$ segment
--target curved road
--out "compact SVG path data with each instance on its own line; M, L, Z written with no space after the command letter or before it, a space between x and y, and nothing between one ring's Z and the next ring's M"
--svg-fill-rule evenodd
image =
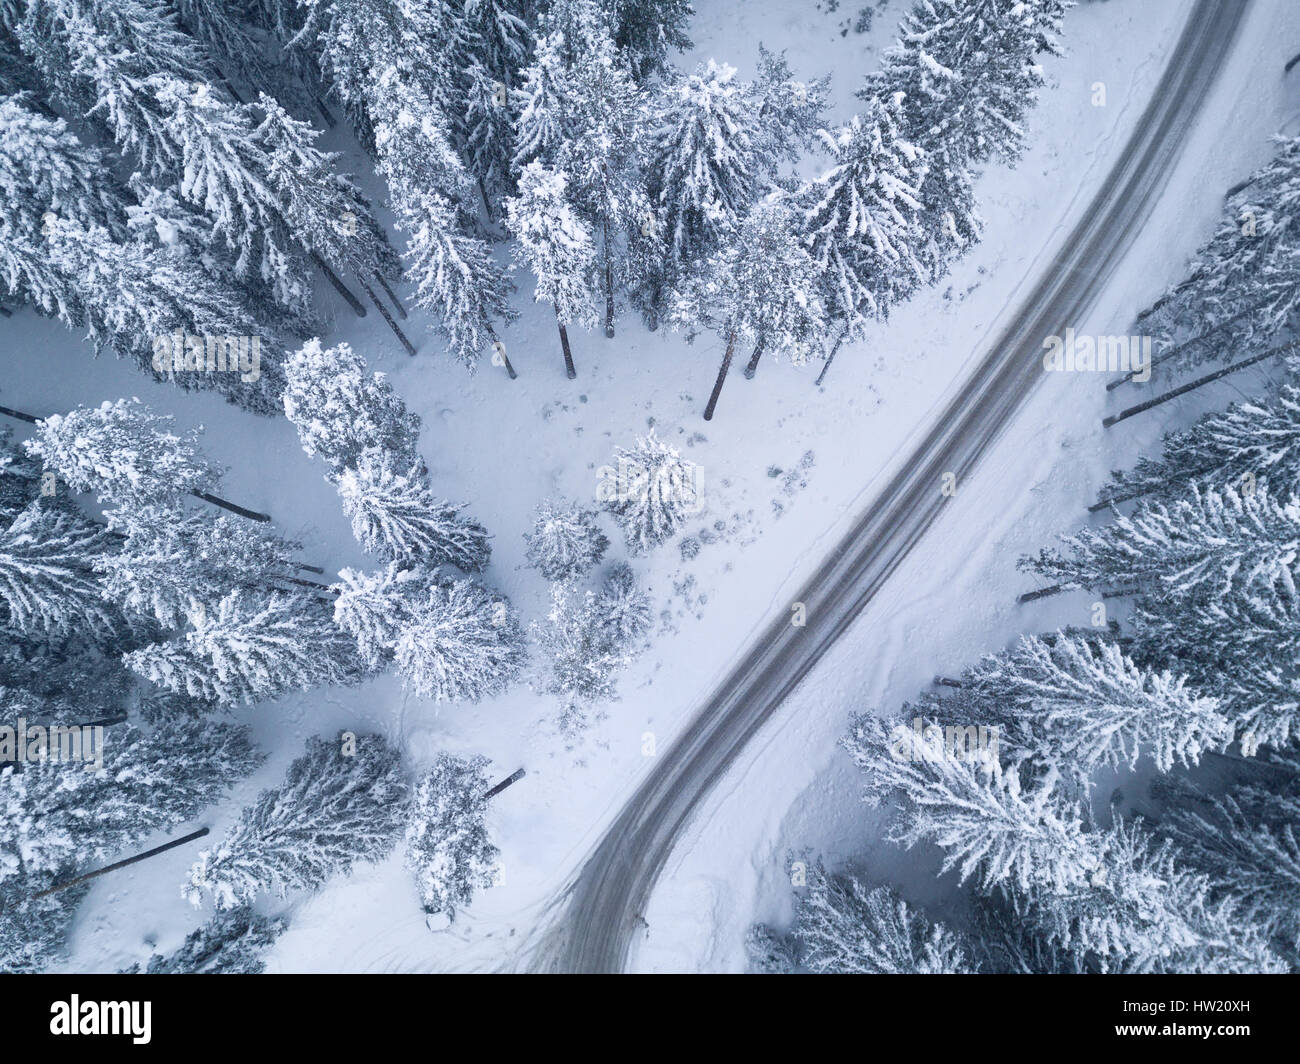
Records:
M1112 172L1038 285L927 435L797 598L807 604L807 625L795 629L784 615L776 618L642 782L567 889L567 905L535 958L538 967L571 972L621 972L627 963L631 939L657 879L695 809L752 738L872 598L944 509L940 477L951 470L963 484L1042 376L1042 339L1081 321L1134 238L1161 188L1240 25L1249 0L1198 0L1150 102Z

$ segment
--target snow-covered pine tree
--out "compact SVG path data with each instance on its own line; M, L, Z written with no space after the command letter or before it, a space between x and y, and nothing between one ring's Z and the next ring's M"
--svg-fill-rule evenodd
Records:
M416 694L437 701L475 701L501 693L517 677L527 658L520 622L504 597L470 580L438 580L417 603L408 625L400 631L393 653L397 667Z
M38 898L34 895L69 878L74 874L70 869L61 873L30 876L19 880L0 881L0 974L37 974L49 970L64 955L68 934L74 922L77 908L91 889L90 884L84 884Z
M641 170L643 101L637 85L612 40L608 24L595 0L553 0L545 21L563 36L562 52L567 66L566 137L559 145L554 165L567 179L568 194L588 229L599 241L599 271L605 302L604 329L607 337L613 337L617 288L637 285L641 259L629 253L628 235L639 230L650 207Z
M803 364L823 346L830 318L829 307L823 302L824 270L803 245L795 212L782 194L776 193L759 203L746 217L735 236L714 253L677 296L670 314L675 328L685 328L692 338L703 327L713 331L724 341L724 355L703 417L711 421L738 343L755 346L749 366L753 367L764 350L787 354L795 365Z
M928 168L923 154L901 131L898 99L874 99L846 125L822 137L833 162L829 170L800 189L796 199L803 213L801 231L822 276L822 297L830 317L843 323L842 340L857 337L870 320L886 318L890 306L910 296L927 278L925 267L918 256L920 188Z
M422 460L415 465L399 465L387 453L375 447L362 451L355 466L344 471L336 480L345 515L350 518L354 535L367 552L392 560L433 565L452 564L466 572L483 572L490 559L491 550L487 530L470 518L460 516L465 504L455 505L434 499Z
M489 784L484 772L489 762L485 757L460 758L442 752L414 789L405 836L405 866L413 875L423 908L426 914L444 913L453 921L457 910L469 904L476 889L491 887L495 879L499 849L489 840L485 819L487 803L485 797Z
M309 737L305 754L291 763L281 786L261 792L217 848L201 852L182 894L197 906L209 894L218 910L235 909L274 888L282 897L291 890L316 890L333 876L349 874L356 863L380 861L394 849L405 825L410 795L399 752L380 736L342 732L333 740Z
M166 507L149 506L109 511L110 528L124 537L118 549L95 560L95 569L101 575L103 597L129 613L151 617L168 630L182 624L198 604L211 611L232 591L245 590L260 593L275 590L291 578L295 568L294 555L301 545L285 540L258 523L213 513L210 509L187 512Z
M436 578L434 574L415 569L402 569L394 561L380 570L367 574L347 567L339 572L339 582L332 587L336 592L334 622L355 639L359 655L369 669L379 670L392 662L394 650L404 630L413 620Z
M814 143L824 125L824 113L828 104L829 76L807 81L796 80L784 52L773 53L760 44L756 75L750 89L757 108L762 136L759 140L759 160L770 179L777 180L780 162L795 163L801 158L802 152Z
M1249 177L1227 201L1217 230L1198 252L1187 277L1139 317L1138 325L1145 333L1154 333L1159 360L1173 371L1189 369L1214 359L1266 347L1269 339L1293 324L1300 301L1300 236L1291 207L1300 193L1300 138L1276 137L1277 153L1271 161Z
M581 505L557 497L543 501L537 508L537 515L531 532L525 534L528 561L549 581L571 580L583 575L601 560L609 544L608 539L597 525L595 512Z
M1253 483L1267 480L1278 489L1288 491L1300 484L1300 386L1284 383L1275 399L1246 400L1231 404L1226 410L1209 412L1189 427L1166 434L1160 458L1141 456L1131 470L1113 472L1111 482L1102 494L1102 501L1124 501L1141 495L1166 500L1183 494L1191 483L1206 491L1233 485L1240 491Z
M104 771L88 772L81 762L61 760L28 761L20 773L10 764L0 771L0 820L6 829L0 833L0 881L50 875L109 859L153 834L191 820L259 766L265 756L251 745L247 727L225 722L177 719L161 729L146 733L127 723L106 729L102 749Z
M324 0L305 33L317 42L324 68L357 127L363 142L374 151L377 173L386 181L398 229L407 235L407 278L416 289L416 304L434 312L455 358L473 368L485 347L495 341L494 319L510 320L509 281L474 228L471 178L452 144L452 114L463 114L457 59L467 46L466 22L458 5L436 0L415 5L391 0Z
M1057 40L1066 3L1059 0L920 0L902 21L895 46L883 55L881 69L869 75L858 96L868 101L890 99L901 93L901 134L923 151L930 166L917 192L924 205L916 251L930 282L947 274L953 260L978 239L981 229L970 187L980 167L993 160L1014 164L1025 148L1024 120L1045 81L1039 57L1061 55Z
M1019 566L1051 580L1062 589L1137 589L1154 600L1172 599L1195 594L1213 595L1265 593L1278 588L1294 591L1297 560L1294 547L1300 528L1300 497L1270 494L1266 484L1253 491L1239 491L1231 484L1220 491L1192 491L1191 495L1168 504L1144 499L1131 515L1117 515L1112 525L1100 529L1086 528L1062 538L1066 551L1044 550L1036 557L1023 557Z
M545 33L536 39L532 61L522 72L518 98L518 113L516 118L514 168L521 172L529 163L538 162L549 168L554 167L563 146L571 136L572 90L563 54L565 42L561 34Z
M291 355L285 366L286 384L283 401L285 415L296 427L305 453L324 459L333 477L356 465L366 448L378 448L398 462L412 464L418 461L419 416L408 411L382 373L368 373L364 359L345 342L327 349L315 338Z
M214 488L218 475L199 450L197 432L176 433L172 416L157 415L136 398L104 402L98 407L79 407L64 415L51 415L38 423L34 437L24 442L27 452L75 493L94 493L98 501L131 509L158 504L178 505L185 494Z
M1100 861L1095 847L1082 828L1083 811L1076 800L1062 792L1054 773L1026 780L1014 768L1001 771L976 758L915 756L911 722L895 721L892 730L877 716L854 716L850 732L841 743L866 777L864 800L871 805L898 800L901 805L899 822L891 831L891 839L909 848L919 842L934 842L945 851L943 870L957 869L962 882L974 877L985 892L999 885L1025 894L1045 888L1049 892L1075 889L1095 871ZM923 721L923 727L942 727L942 722Z
M687 520L701 510L699 467L685 458L672 446L660 441L652 428L646 436L638 436L630 448L617 448L614 454L615 467L602 468L597 498L615 517L622 528L629 550L634 554L641 554L660 545L673 536Z
M111 641L126 625L120 613L103 600L95 563L117 548L116 541L102 528L67 507L45 507L38 501L20 513L0 535L0 623L10 636L53 638L81 636L94 641Z
M545 689L562 697L565 702L564 721L584 721L588 705L617 698L617 674L625 669L635 657L651 623L649 596L637 586L630 566L612 566L599 592L578 592L564 584L552 584L552 607L545 626L534 625L535 636L551 658L551 672Z
M131 669L167 690L226 705L258 702L291 690L357 682L363 671L351 638L332 623L330 604L308 593L235 589L210 608L197 600L187 614L188 627L182 636L166 642L149 644L127 653L123 660Z
M555 311L567 374L571 380L576 377L566 326L575 323L589 330L596 324L594 272L596 252L590 233L575 211L569 198L567 180L563 173L546 169L537 161L525 167L519 178L519 194L506 202L506 224L518 240L517 261L529 268L535 276L534 300L540 302L552 302Z
M1025 636L1014 650L987 657L962 675L960 705L969 720L999 725L1002 753L1025 758L1086 782L1099 767L1135 766L1140 757L1150 757L1160 772L1197 763L1206 751L1224 749L1233 740L1231 723L1222 713L1218 700L1189 688L1185 679L1169 672L1142 668L1126 656L1117 644L1060 631L1052 640Z
M668 83L654 100L656 121L647 146L648 192L658 215L650 224L661 225L666 260L653 283L662 293L679 285L681 274L703 261L734 234L761 192L763 163L759 153L768 133L751 87L737 80L735 68L710 61L688 77ZM652 302L657 306L663 296L653 295Z
M1168 812L1160 821L1159 832L1174 841L1182 858L1216 883L1216 892L1238 900L1248 924L1265 927L1273 937L1287 944L1293 961L1300 935L1300 815L1300 796L1294 775L1271 770L1255 780L1234 786L1223 796L1211 797L1185 783L1169 789Z
M288 926L284 917L268 917L258 913L248 904L233 909L217 911L208 922L189 934L181 947L169 955L154 954L143 968L143 974L153 975L174 974L262 974L266 969L265 955ZM142 968L137 963L119 974L142 974Z
M1247 594L1234 588L1223 594L1201 594L1172 599L1142 596L1135 601L1133 653L1142 661L1186 672L1198 689L1216 697L1245 754L1252 756L1260 745L1283 748L1300 734L1300 602L1293 591L1277 590Z
M40 230L46 211L84 225L99 225L121 233L128 199L123 189L105 175L108 167L103 151L83 143L61 118L44 116L35 109L32 95L0 97L0 192L3 196L3 224L28 234Z
M925 915L908 904L890 887L869 888L852 874L828 875L820 860L806 863L806 889L794 895L794 923L789 933L802 969L821 974L964 974L972 971L968 946L942 923L932 923Z
M694 13L691 0L601 0L602 6L608 12L614 43L626 58L635 77L641 83L654 74L664 72L670 66L669 49L684 50L693 46L687 32L689 20Z

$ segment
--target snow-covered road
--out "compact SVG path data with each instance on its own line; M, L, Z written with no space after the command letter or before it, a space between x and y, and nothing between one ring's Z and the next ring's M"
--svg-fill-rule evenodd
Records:
M620 971L625 966L632 937L660 873L696 809L744 748L873 597L945 508L944 475L954 473L956 486L964 482L1042 377L1042 340L1085 317L1138 232L1169 175L1207 93L1222 66L1249 5L1204 0L1195 7L1151 101L1114 168L1017 313L992 344L964 386L941 413L851 531L831 553L800 596L807 624L797 626L781 615L761 635L672 746L659 759L593 851L568 890L568 906L535 960L538 967L572 971Z

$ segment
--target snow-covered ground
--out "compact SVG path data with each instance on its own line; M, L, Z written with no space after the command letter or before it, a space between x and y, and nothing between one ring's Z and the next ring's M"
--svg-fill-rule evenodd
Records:
M549 907L649 764L647 732L660 751L772 614L788 611L800 585L953 387L1108 171L1159 76L1189 5L1173 0L1112 0L1082 5L1066 17L1067 58L1046 64L1048 87L1030 121L1030 152L1014 171L993 168L977 188L988 235L943 287L903 308L868 343L841 351L822 389L812 386L816 370L766 360L752 382L733 371L711 424L700 417L721 353L719 343L648 331L624 312L616 336L574 334L578 380L566 381L550 308L530 305L503 337L520 379L486 365L472 378L447 361L418 313L406 324L421 353L408 359L376 313L357 321L340 302L327 342L350 341L424 419L423 450L439 492L459 500L496 535L488 580L506 592L527 619L542 619L549 604L544 580L524 564L524 534L536 504L553 493L594 500L598 468L649 424L703 468L707 511L687 533L713 538L688 562L674 543L635 563L662 613L651 649L621 678L622 697L572 750L555 729L556 702L526 686L477 705L438 706L405 693L396 677L300 695L240 711L271 759L206 821L217 839L260 788L276 783L309 735L371 728L402 745L417 770L439 750L488 755L500 777L522 765L529 775L491 803L490 827L503 855L502 879L442 934L428 931L399 855L291 904L292 925L270 953L269 971L431 971L521 967ZM806 844L832 858L877 854L917 880L933 870L872 843L877 832L854 801L856 781L834 744L851 709L899 704L939 671L952 670L1024 629L1055 627L1084 604L1064 599L1016 610L1014 558L1074 522L1107 469L1150 445L1156 423L1136 421L1103 436L1098 423L1105 393L1096 379L1049 379L942 523L718 790L660 884L636 964L649 969L738 969L742 928L756 917L778 920L788 894L779 859L787 846ZM108 357L98 360L66 330L22 310L6 323L0 353L0 403L42 414L132 394L188 425L205 424L208 453L229 466L224 495L272 514L281 530L304 541L304 558L328 569L371 565L354 542L322 466L305 457L288 422L254 417L211 396L179 393ZM1281 70L1300 12L1280 1L1258 5L1156 216L1092 319L1075 327L1116 333L1171 279L1212 223L1224 188L1268 156L1267 135L1288 120ZM852 11L823 12L809 0L696 0L695 54L752 70L759 42L786 49L797 76L832 74L833 121L854 112L853 90L890 39L904 4L885 3L869 34L839 33ZM97 881L72 936L71 970L109 970L174 947L204 918L179 896L194 851L183 848ZM368 174L360 149L334 133L346 169ZM1094 82L1106 83L1107 105L1093 106ZM611 561L623 554L613 523Z

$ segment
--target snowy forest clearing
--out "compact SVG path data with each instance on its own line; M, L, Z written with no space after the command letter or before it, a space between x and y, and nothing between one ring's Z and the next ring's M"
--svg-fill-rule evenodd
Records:
M629 309L619 313L614 338L571 321L572 372L562 364L556 337L557 294L530 303L528 272L517 271L519 319L498 330L517 380L486 358L473 378L446 355L424 312L414 307L401 326L419 350L409 359L382 316L360 319L328 290L321 297L335 314L325 345L350 344L424 422L418 445L438 494L469 501L469 513L495 534L487 582L507 595L525 623L543 621L551 604L547 583L525 561L535 507L557 493L591 506L619 449L650 429L696 464L704 507L670 543L630 561L653 600L652 646L619 679L620 696L574 740L558 732L559 700L544 692L547 652L534 644L529 685L474 703L437 704L419 697L390 672L353 688L332 687L236 709L270 759L203 820L220 839L260 788L278 782L307 739L347 730L379 732L422 771L441 753L488 756L494 780L522 763L528 776L492 802L488 822L501 855L492 880L445 934L429 934L407 871L397 855L294 901L292 924L270 953L270 971L486 969L527 964L532 932L635 781L766 620L790 610L792 594L953 387L1108 169L1152 86L1187 7L1114 1L1075 9L1065 20L1066 59L1046 61L1047 86L1028 124L1029 152L1013 172L994 163L975 189L987 234L937 290L923 292L860 343L845 344L821 389L812 386L816 368L769 356L749 381L734 368L708 425L701 417L726 341L710 332L689 345L665 323L650 333ZM918 572L901 573L852 638L787 710L815 751L827 750L862 691L894 703L942 659L956 668L974 654L969 631L945 636L934 618L959 587L965 619L979 609L1005 620L1020 578L999 559L1042 542L1077 510L1080 482L1099 483L1119 438L1099 436L1100 379L1055 374L1002 444L1030 468L1006 461L993 488L965 486L966 520L949 522ZM306 457L292 423L236 410L215 396L152 383L126 362L97 360L63 328L20 309L5 324L1 402L39 416L136 394L185 429L204 423L207 455L228 468L221 493L274 519L277 532L303 542L302 560L334 573L368 564L318 460ZM775 769L743 768L714 799L736 798L699 830L727 832L726 846L696 845L721 871L671 875L657 910L648 914L650 967L732 967L749 908L741 869L795 839L786 829L756 845L752 832L770 832L820 762L784 757ZM1147 240L1094 323L1114 333L1173 276L1197 237L1183 222L1192 197L1210 215L1219 189L1267 155L1266 135L1290 117L1265 78L1255 95L1240 91L1246 59L1280 69L1285 38L1271 9L1254 20L1188 156L1204 163L1181 172L1161 241ZM684 68L713 57L751 77L760 42L785 48L795 76L810 80L832 68L830 123L842 122L861 108L852 94L891 37L899 9L879 7L870 33L840 32L847 14L769 2L749 4L739 28L732 6L700 0ZM197 917L179 892L194 856L184 849L98 881L77 918L69 967L110 971L177 946ZM342 124L323 139L380 205L388 192ZM708 906L718 924L698 929L713 951L691 941L701 876L728 884ZM1061 428L1072 451L1088 455L1064 476L1052 475ZM1006 499L1039 500L1025 485L1050 485L1050 501L1022 514L1005 507ZM600 517L616 563L629 553L611 519ZM886 647L898 664L890 676L865 678ZM847 818L862 821L851 787L839 788ZM1149 444L1156 427L1137 424L1123 438ZM758 771L767 807L749 798ZM959 572L934 563L934 557L962 559ZM665 923L679 926L682 936L656 937ZM799 824L800 842L821 841ZM1063 602L1039 607L1055 619Z

